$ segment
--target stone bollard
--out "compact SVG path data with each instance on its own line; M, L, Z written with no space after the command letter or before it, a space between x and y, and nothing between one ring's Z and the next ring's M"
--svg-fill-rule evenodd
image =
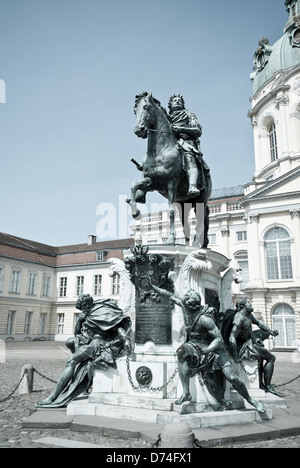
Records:
M194 440L195 442L195 436L188 424L184 423L174 422L173 423L166 425L161 434L161 443L160 447L165 448L195 448Z
M23 377L18 388L18 390L19 394L23 394L30 393L33 391L33 385L34 369L32 365L31 364L28 364L24 365L21 371L21 378L23 375Z

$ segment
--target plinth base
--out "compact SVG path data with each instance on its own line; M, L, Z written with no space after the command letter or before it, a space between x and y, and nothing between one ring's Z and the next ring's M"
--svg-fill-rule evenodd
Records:
M235 409L219 411L215 411L210 407L205 407L201 404L190 402L177 406L174 399L165 399L159 400L155 398L147 397L142 397L126 396L122 394L98 394L92 393L89 397L76 399L68 405L67 411L67 415L84 415L108 417L123 420L131 420L148 422L160 424L168 424L174 422L183 422L188 424L190 428L211 427L251 423L252 422L272 419L272 412L269 408L266 413L260 413L254 409Z

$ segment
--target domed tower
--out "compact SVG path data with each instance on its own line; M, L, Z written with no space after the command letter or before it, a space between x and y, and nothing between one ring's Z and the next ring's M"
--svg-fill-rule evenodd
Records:
M274 45L270 44L268 39L262 37L254 54L254 66L251 78L253 85L252 107L248 115L251 119L254 132L255 168L253 183L249 184L248 190L255 190L267 181L273 180L300 166L300 0L286 0L285 4L289 17L284 29L283 35Z

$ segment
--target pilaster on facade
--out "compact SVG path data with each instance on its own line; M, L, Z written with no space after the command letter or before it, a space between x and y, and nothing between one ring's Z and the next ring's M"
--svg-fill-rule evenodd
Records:
M296 259L300 259L300 207L298 208L294 208L289 211L293 224L293 232L295 241L292 246L294 250L295 256ZM296 277L296 281L300 284L300 264L299 260L295 262L294 263L294 273Z

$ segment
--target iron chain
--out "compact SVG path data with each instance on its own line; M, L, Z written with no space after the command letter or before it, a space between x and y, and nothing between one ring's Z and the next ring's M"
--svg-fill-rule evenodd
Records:
M16 391L20 385L25 375L28 371L27 369L24 369L24 371L19 381L15 387L10 393L9 395L1 399L0 398L0 403L6 402L7 400L11 398Z
M289 381L288 381L285 383L280 384L276 385L273 385L274 389L276 386L276 388L288 385L289 384L300 378L300 375L297 376Z
M152 392L158 392L163 390L163 388L167 387L170 382L174 379L178 371L177 367L169 379L166 383L162 385L157 387L147 386L148 385L143 386L139 385L140 386L135 386L132 378L130 367L129 354L127 354L126 361L127 370L128 378L129 381L133 390L135 391L142 390L148 390Z
M45 379L51 382L52 383L57 384L57 381L54 380L48 377L40 372L36 369L34 368L33 370L40 376Z

